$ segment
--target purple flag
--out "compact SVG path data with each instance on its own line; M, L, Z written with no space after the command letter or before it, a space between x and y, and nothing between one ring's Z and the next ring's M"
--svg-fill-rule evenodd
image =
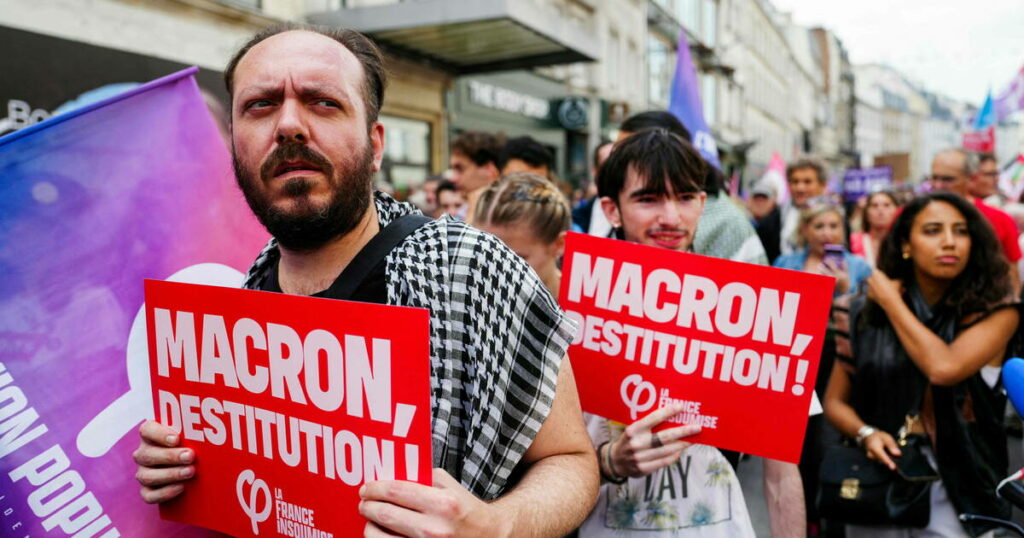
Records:
M247 207L234 182L228 150L199 93L191 68L0 138L0 328L0 469L0 505L4 511L5 536L197 536L211 533L160 520L157 508L141 502L130 453L138 446L138 424L153 414L143 307L143 278L238 286L244 271L267 237Z
M994 101L995 115L997 122L1001 121L1014 112L1024 109L1024 66L1021 69Z
M669 112L676 116L691 133L693 144L705 159L717 168L721 167L716 144L713 135L704 118L702 103L700 96L696 71L691 57L685 30L681 30L678 42L676 68L672 84L669 105Z

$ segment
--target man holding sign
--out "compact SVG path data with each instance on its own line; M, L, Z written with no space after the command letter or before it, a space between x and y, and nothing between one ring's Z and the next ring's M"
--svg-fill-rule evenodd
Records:
M640 364L683 371L699 357L702 343L693 338L687 355L681 352L687 340L627 324L619 317L600 320L587 310L625 308L633 316L649 314L660 322L674 322L676 314L661 315L675 308L681 319L699 303L707 303L707 294L670 300L659 296L656 290L674 288L671 269L658 269L646 274L647 284L637 279L623 285L627 265L641 276L641 266L623 261L615 285L603 280L603 267L611 268L614 260L594 257L601 240L575 237L583 250L567 253L561 299L564 308L584 326L573 344L581 344L590 370L601 373L581 377L581 395L591 394L595 404L584 408L611 417L614 405L630 407L629 425L596 416L588 417L588 429L598 448L599 466L605 483L596 508L580 530L582 536L642 535L647 536L754 536L754 532L733 468L715 447L686 443L685 437L724 427L710 402L696 396L688 398L684 388L668 397L672 385L662 385L660 390L638 373L621 378L604 370L608 366ZM620 142L603 168L599 188L604 212L626 241L683 252L690 250L705 200L702 186L706 164L685 139L661 129L642 131ZM789 516L772 513L774 535L801 535L804 530L799 478L794 469L791 481L769 482L769 496L781 497L780 486L795 488L795 500L788 509L797 513ZM726 376L725 365L713 377ZM642 300L632 294L643 289ZM585 385L597 382L600 390ZM678 307L664 302L678 300ZM710 361L705 357L704 375ZM625 299L623 293L641 302ZM645 251L646 258L658 258ZM773 510L783 509L775 502Z
M411 217L416 210L372 190L372 173L380 169L385 130L377 118L385 86L383 59L374 44L356 32L286 24L261 31L234 56L224 75L232 102L231 140L237 179L254 213L274 237L250 269L246 287L290 294L349 299L429 309L431 401L434 456L433 488L406 482L370 482L360 488L360 513L367 518L366 536L564 535L581 521L592 504L597 487L594 455L582 423L572 372L564 356L575 328L527 265L496 239L449 219L425 222ZM180 434L152 420L141 427L142 442L135 455L144 500L161 503L182 494L195 471L192 463L203 455L179 447Z

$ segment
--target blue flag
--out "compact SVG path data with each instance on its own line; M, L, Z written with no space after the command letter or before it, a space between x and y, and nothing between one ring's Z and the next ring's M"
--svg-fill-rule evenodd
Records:
M716 144L713 135L704 118L702 103L699 92L697 75L691 57L685 30L681 30L677 49L677 64L672 84L669 102L669 112L676 116L691 133L693 145L707 161L717 168L721 168Z
M991 91L989 91L982 107L976 115L973 127L974 130L981 130L993 125L996 123L996 118Z

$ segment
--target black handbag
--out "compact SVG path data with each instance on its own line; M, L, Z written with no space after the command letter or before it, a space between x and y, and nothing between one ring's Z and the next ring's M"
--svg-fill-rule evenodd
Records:
M894 460L898 470L892 471L882 464L870 459L862 448L845 445L835 446L826 451L819 476L820 482L817 503L821 517L839 522L861 525L879 525L922 528L927 526L930 518L930 484L939 479L938 473L931 466L922 450L930 441L924 434L907 434L904 427L898 442L902 455Z

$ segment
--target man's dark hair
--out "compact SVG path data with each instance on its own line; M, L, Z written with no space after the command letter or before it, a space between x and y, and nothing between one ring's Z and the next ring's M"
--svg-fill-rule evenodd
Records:
M996 162L996 157L993 153L985 152L979 152L977 155L979 165L983 163L991 161L992 162Z
M905 285L917 280L913 258L906 259L902 256L904 244L909 243L914 220L921 211L930 204L940 202L950 204L965 218L971 243L966 266L954 279L940 302L953 311L959 320L969 314L986 311L1006 298L1011 291L1011 285L1007 269L1008 264L994 231L988 221L973 204L957 194L945 192L934 192L917 197L902 208L884 239L878 253L878 268L891 278L901 280ZM876 308L872 314L884 316L880 308Z
M647 129L630 136L618 144L602 167L598 180L598 196L608 197L618 203L620 194L624 188L629 171L634 170L645 183L644 189L653 194L668 195L669 187L676 193L698 192L703 189L708 165L693 146L686 140L663 129Z
M676 116L666 111L659 111L655 110L637 114L627 119L621 126L622 132L635 133L648 129L663 129L682 138L692 144L692 138L691 134ZM703 189L710 196L715 197L724 187L725 178L714 166L706 166L707 171Z
M238 64L251 48L270 37L290 31L305 31L319 34L335 40L350 51L357 59L363 68L364 76L362 92L366 108L367 126L377 121L380 109L383 103L387 79L383 56L380 50L372 40L360 33L352 30L292 22L283 22L267 27L256 34L233 55L224 72L225 85L229 95L233 100L233 77Z
M527 136L523 136L508 140L501 152L500 157L499 168L504 168L511 159L518 159L533 167L546 167L550 172L554 167L554 155L547 147L531 137Z
M788 182L791 178L793 172L797 170L810 168L815 172L818 182L823 185L826 184L826 175L824 166L819 160L805 157L806 158L801 158L789 164L786 169L786 177Z
M458 192L455 183L449 180L441 180L436 190L437 195L439 200L441 192L445 191Z
M692 135L676 116L666 111L654 110L636 114L626 119L621 126L619 130L630 133L637 133L645 129L658 128L663 129L682 138L687 141L692 143Z
M500 157L504 141L504 136L492 133L477 131L467 131L460 134L451 145L451 152L460 153L469 159L477 166L483 166L492 162L500 171Z

